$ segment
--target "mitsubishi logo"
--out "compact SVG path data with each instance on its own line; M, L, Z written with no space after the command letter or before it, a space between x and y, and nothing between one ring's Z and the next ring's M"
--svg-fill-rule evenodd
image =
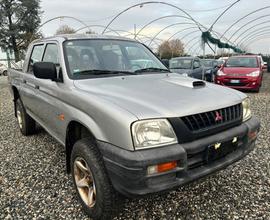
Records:
M222 120L223 118L221 114L217 111L215 111L216 116L215 117L215 121L217 122Z

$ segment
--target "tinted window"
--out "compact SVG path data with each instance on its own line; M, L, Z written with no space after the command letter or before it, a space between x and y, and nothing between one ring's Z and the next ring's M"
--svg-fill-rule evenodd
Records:
M47 44L44 54L43 61L46 62L51 62L57 64L59 64L58 48L56 44Z
M213 61L211 60L202 60L204 66L207 67L212 67L213 65Z
M199 68L200 66L200 61L196 60L195 60L193 64L193 68Z
M191 69L192 65L192 59L171 59L169 65L170 65L170 69Z

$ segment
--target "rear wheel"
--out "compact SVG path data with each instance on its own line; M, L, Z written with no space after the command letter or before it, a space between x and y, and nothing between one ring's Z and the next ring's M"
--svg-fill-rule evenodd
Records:
M73 181L77 194L85 212L93 219L111 219L114 213L115 202L116 198L116 193L111 184L104 165L102 157L96 146L92 142L90 139L85 138L80 140L76 142L73 148L71 156L71 166Z
M22 134L26 136L29 135L33 134L35 131L35 123L34 119L33 119L27 114L23 105L22 101L18 98L16 101L16 114L19 127Z
M3 76L7 76L7 70L6 70L4 71L3 72Z

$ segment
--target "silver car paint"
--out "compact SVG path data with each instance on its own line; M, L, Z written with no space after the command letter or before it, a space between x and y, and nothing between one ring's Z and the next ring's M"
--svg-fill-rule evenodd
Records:
M64 146L66 139L66 132L68 124L72 121L76 121L86 126L98 140L104 141L128 150L134 150L130 130L131 124L135 121L143 119L177 117L221 108L239 103L246 97L243 93L228 88L206 83L205 87L197 88L193 88L192 83L195 79L183 77L178 74L171 73L167 74L148 74L119 77L113 77L97 78L73 81L68 77L64 60L62 44L65 40L64 36L35 42L29 47L24 64L23 71L10 70L9 75L10 84L14 86L18 89L27 112L53 136ZM59 46L60 58L60 64L62 68L64 82L54 82L50 80L37 79L31 74L27 73L27 67L33 44L48 43L57 42ZM95 38L114 39L117 37L96 36L71 36L72 39L85 38ZM58 119L61 114L65 116L64 120ZM123 38L117 38L123 40L130 40Z

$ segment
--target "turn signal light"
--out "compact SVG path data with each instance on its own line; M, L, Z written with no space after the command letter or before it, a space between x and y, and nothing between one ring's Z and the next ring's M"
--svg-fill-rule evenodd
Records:
M173 162L169 162L156 165L150 166L149 166L147 170L148 174L151 174L160 173L172 170L176 168L177 166L177 161L171 161Z

